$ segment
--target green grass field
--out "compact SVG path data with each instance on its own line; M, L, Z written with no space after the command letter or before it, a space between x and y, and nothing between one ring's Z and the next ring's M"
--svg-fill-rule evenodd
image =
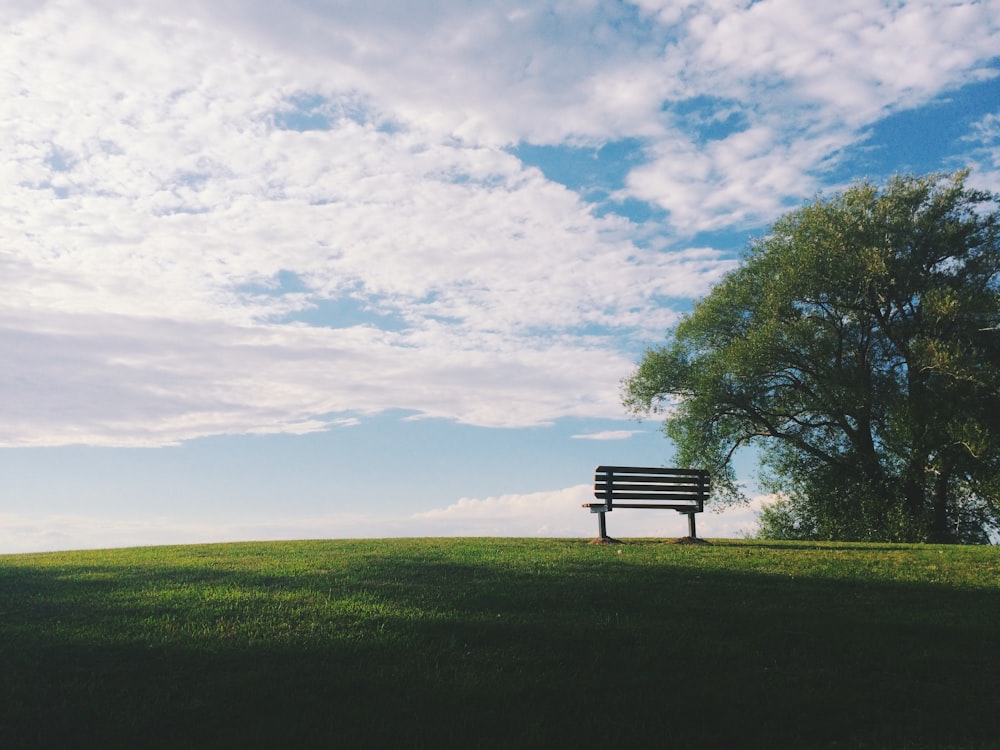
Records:
M1000 559L997 548L829 544L825 545L724 541L701 547L638 540L622 546L591 546L583 540L422 539L239 544L0 556L0 748L593 748L1000 748Z

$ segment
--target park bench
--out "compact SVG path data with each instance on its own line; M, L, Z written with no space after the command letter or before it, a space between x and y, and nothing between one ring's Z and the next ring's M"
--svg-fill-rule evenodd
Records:
M582 505L599 515L599 537L595 542L615 542L607 535L605 514L615 509L667 509L677 511L688 516L689 538L696 539L695 514L703 511L705 501L710 489L709 476L707 471L696 469L629 467L618 466L598 466L595 471L594 495L601 501Z

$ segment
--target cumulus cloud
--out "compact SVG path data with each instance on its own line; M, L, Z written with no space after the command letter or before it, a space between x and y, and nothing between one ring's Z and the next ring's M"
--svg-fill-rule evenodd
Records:
M592 487L581 485L554 491L506 495L484 498L463 498L448 507L415 514L412 519L417 523L432 523L435 528L446 529L449 535L498 536L579 536L582 525L579 515L586 517L586 512L580 506L592 495ZM570 514L570 510L575 508L580 514Z
M989 74L998 23L988 4L852 3L829 8L777 0L752 3L480 4L424 0L412 3L261 3L146 0L137 4L49 0L3 5L0 53L0 343L11 364L0 377L0 445L161 445L203 435L239 432L308 432L390 408L494 427L541 424L567 416L618 417L617 384L645 342L659 339L691 298L706 293L733 263L733 254L686 240L701 230L751 226L816 190L826 164L878 117ZM637 138L643 157L610 200L637 200L665 209L668 219L653 232L549 179L514 156L515 144L597 145Z
M943 91L995 76L995 40L1000 22L990 3L874 3L862 0L830 4L777 0L756 3L710 2L684 8L657 0L644 0L636 4L663 24L683 30L677 43L664 54L664 64L675 54L686 60L679 73L686 86L665 105L665 135L651 146L652 160L630 174L626 193L665 207L679 230L687 232L760 224L818 191L844 148L865 138L866 128L890 113L923 105ZM716 138L705 138L704 131L690 128L700 115L689 106L692 101L708 107L708 114L737 113L744 125Z
M988 114L971 124L969 131L963 140L970 144L969 166L976 168L971 177L976 186L994 192L1000 192L1000 109Z

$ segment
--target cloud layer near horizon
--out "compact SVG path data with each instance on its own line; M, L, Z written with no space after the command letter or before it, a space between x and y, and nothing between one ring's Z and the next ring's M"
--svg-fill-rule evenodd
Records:
M557 490L476 498L462 498L447 506L395 518L358 512L260 521L239 521L230 516L197 520L158 518L38 514L0 514L0 549L4 554L110 547L320 538L368 538L441 536L585 538L598 535L595 517L579 507L592 499L592 486L580 485ZM608 530L619 538L675 538L687 535L687 518L675 512L643 513L620 511L607 518ZM754 498L750 504L698 515L697 531L702 538L738 538L754 531L757 513L773 499L766 495Z
M994 74L997 3L843 3L828 7L778 0L681 5L665 2L548 4L437 2L342 4L146 0L139 4L56 0L7 3L0 11L0 139L0 348L9 364L0 378L0 445L161 445L211 434L315 431L389 409L489 426L532 426L565 417L619 417L617 386L644 343L658 340L691 298L705 293L733 263L733 250L695 241L699 231L754 229L827 184L831 165L880 119ZM555 182L516 156L518 144L592 150L629 139L641 144L638 159L601 202ZM970 134L970 151L996 176L996 122L986 118ZM666 213L644 224L622 208L632 200Z

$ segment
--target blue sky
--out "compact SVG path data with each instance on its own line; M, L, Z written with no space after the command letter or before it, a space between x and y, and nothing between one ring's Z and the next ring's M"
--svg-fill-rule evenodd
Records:
M415 535L594 536L597 522L583 508L597 463L668 464L671 452L655 420L635 422L620 407L619 385L647 346L662 342L671 325L735 263L741 250L783 212L860 179L970 167L974 186L1000 191L1000 2L760 2L586 2L256 2L13 0L0 6L0 353L0 552L259 539ZM608 520L614 535L680 536L686 523L674 513L622 513ZM757 498L750 507L703 515L698 528L705 536L733 536L753 529ZM754 497L752 457L742 457L739 469Z

